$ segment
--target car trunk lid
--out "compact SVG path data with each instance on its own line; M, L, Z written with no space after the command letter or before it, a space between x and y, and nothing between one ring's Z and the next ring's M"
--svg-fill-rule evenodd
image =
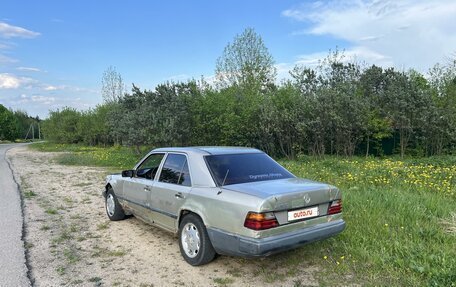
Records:
M321 204L327 203L335 199L340 197L338 189L330 185L305 179L295 178L265 181L237 184L226 186L224 186L224 189L240 192L255 196L264 199L258 211L269 211L290 210L308 206L315 206Z

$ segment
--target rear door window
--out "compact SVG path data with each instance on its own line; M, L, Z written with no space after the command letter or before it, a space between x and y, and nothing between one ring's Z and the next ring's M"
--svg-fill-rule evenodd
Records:
M181 154L168 154L162 169L159 179L160 182L183 185L184 186L191 186L191 180L187 160L186 156Z

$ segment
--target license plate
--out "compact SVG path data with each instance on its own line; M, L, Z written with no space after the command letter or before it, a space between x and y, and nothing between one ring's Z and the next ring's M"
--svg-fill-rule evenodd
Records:
M315 217L319 215L319 212L318 207L311 207L313 208L309 208L291 211L288 212L288 221L292 221L301 219Z

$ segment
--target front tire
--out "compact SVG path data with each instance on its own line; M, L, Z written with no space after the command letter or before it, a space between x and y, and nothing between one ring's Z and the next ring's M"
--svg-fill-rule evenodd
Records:
M125 214L123 209L121 205L119 203L112 189L113 188L109 188L106 195L105 204L106 213L111 221L116 221L121 220L125 218Z
M206 264L212 261L216 254L208 236L205 226L201 219L195 214L187 214L182 220L179 226L179 232L178 234L180 251L186 262L193 266L197 266Z

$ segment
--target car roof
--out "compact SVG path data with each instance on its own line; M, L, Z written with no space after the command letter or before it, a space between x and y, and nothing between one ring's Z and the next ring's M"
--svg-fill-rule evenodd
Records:
M153 150L153 152L177 152L194 153L204 155L212 155L231 154L254 153L264 153L258 149L246 147L222 146L195 146L193 147L174 147L158 148Z

